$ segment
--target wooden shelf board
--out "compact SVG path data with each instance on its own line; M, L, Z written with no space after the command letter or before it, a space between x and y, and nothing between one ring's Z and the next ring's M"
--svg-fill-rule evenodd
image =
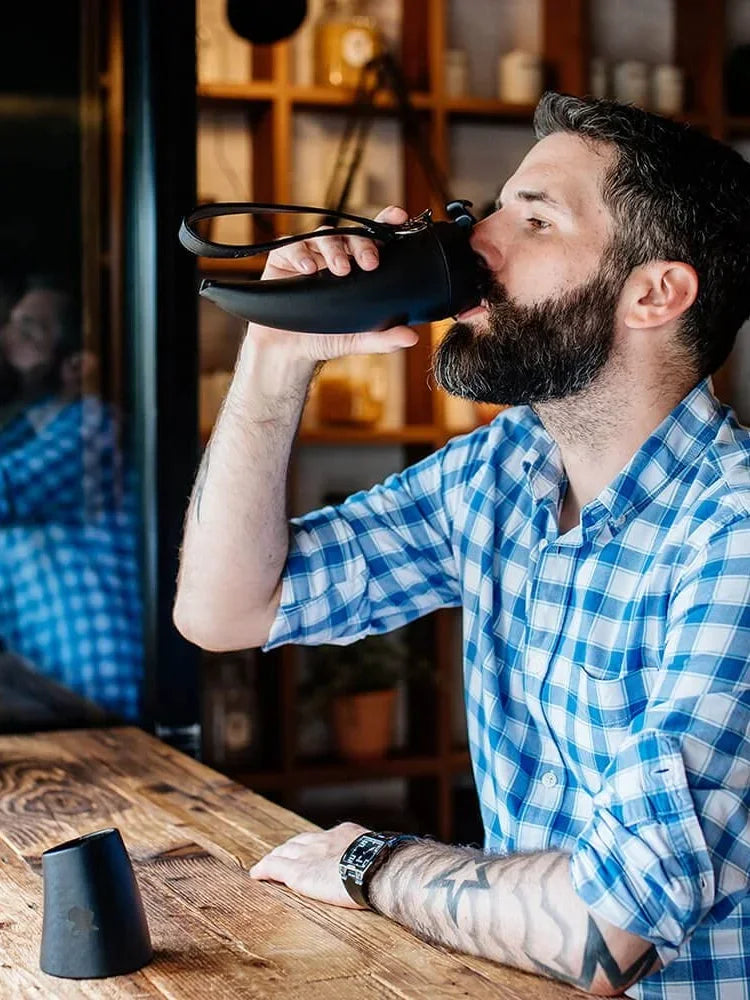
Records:
M255 257L231 259L199 258L198 269L201 274L231 274L238 276L259 277L262 273L265 261L265 255L259 255Z
M466 96L447 99L444 106L447 113L451 119L460 120L481 120L485 119L522 124L531 124L533 116L535 105L525 105L508 103L496 99Z
M340 88L321 86L291 86L287 92L292 104L299 107L308 106L332 110L351 107L355 98L355 90L347 87ZM419 110L427 110L434 106L432 94L420 92L410 92L409 97L413 107ZM380 93L375 98L374 107L385 110L395 109L396 103L391 95Z
M303 429L300 433L298 441L305 445L352 444L373 445L412 444L423 444L432 445L441 437L442 431L435 425L411 425L398 428L386 429L337 426Z
M351 761L333 760L314 762L300 762L291 772L273 771L248 771L237 768L219 768L234 780L254 789L300 788L305 786L346 783L363 780L433 776L444 772L459 773L467 771L471 766L468 750L457 750L444 762L439 756L391 756L369 760Z
M424 445L437 448L441 447L454 437L469 433L484 425L479 424L460 429L448 430L436 425L414 425L390 429L366 429L342 427L330 427L301 430L296 443L303 446L326 446L349 445L375 446L408 445ZM212 429L203 428L201 432L201 442L204 447L207 443Z
M321 428L301 431L295 443L304 446L324 446L357 445L367 446L422 445L433 447L449 439L440 428L430 425L413 425L402 428L386 429L365 429L341 427ZM200 432L200 438L203 448L208 442L212 429L203 428Z
M210 102L224 101L229 102L270 102L283 96L287 98L293 106L304 107L315 107L334 111L351 107L355 98L355 90L349 87L303 86L293 85L283 89L271 81L262 80L239 83L204 83L199 85L197 91L199 100ZM427 110L433 107L434 101L431 94L422 92L412 92L410 96L411 103L416 109ZM379 93L374 100L374 107L384 110L394 110L397 104L391 95Z
M454 437L470 433L480 425L449 431L437 426L427 425L413 425L401 428L380 430L349 428L321 428L301 431L296 441L300 446L327 446L356 445L378 447L392 446L421 445L437 448L441 447ZM203 428L199 434L203 448L208 442L212 429Z
M211 101L244 102L268 102L274 99L278 92L278 86L271 80L260 80L237 83L201 83L197 89L198 100Z

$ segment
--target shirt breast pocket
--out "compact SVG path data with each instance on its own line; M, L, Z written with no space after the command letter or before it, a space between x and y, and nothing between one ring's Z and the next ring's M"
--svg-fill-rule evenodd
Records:
M655 683L658 671L655 667L638 662L628 662L627 658L617 656L595 662L589 659L580 666L572 666L573 671L577 673L577 686L580 709L584 714L588 714L594 727L603 730L626 730L635 718L643 712Z
M564 740L571 760L576 762L586 783L590 780L593 787L597 786L600 776L628 735L633 721L644 711L658 671L649 667L635 668L621 657L604 663L600 660L594 663L587 657L585 663L575 662L563 656L557 656L548 675L549 686L546 696L548 720L558 739Z

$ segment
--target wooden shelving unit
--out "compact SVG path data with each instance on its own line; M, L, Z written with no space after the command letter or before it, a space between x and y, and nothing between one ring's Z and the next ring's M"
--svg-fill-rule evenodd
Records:
M437 445L442 439L444 432L438 425L409 425L399 429L373 430L343 427L324 427L306 430L302 430L299 436L299 443L303 445L316 445L349 444L382 446L387 445L423 445L428 446Z
M274 792L279 799L293 806L298 788L376 778L430 779L433 810L430 826L436 835L449 842L453 836L452 793L456 776L469 770L468 752L453 745L451 730L454 663L450 655L452 631L459 627L456 613L445 610L418 624L416 644L433 659L437 681L430 696L411 706L409 751L364 765L300 760L296 746L296 650L291 646L279 651L274 724L275 742L267 770L236 770L234 776L261 790ZM252 52L253 79L245 84L203 84L198 91L199 107L244 107L255 146L264 153L253 158L251 190L255 201L293 203L292 183L292 126L295 114L302 111L345 112L352 102L352 90L299 86L292 81L290 47L285 43ZM401 60L425 137L437 164L450 176L451 129L457 124L476 122L485 125L531 125L533 108L477 97L450 98L444 90L443 55L447 46L448 0L405 0L407 15L403 18ZM731 117L726 113L723 86L726 20L724 0L674 0L675 60L685 71L689 104L681 118L720 139L750 135L750 117ZM302 432L299 448L339 445L400 445L408 462L440 446L450 436L442 422L442 409L426 378L432 340L425 330L418 345L406 353L406 426L396 431L324 429ZM586 94L591 55L591 8L597 0L541 0L542 42L548 86L571 93ZM404 144L403 183L406 210L414 213L430 206L439 217L444 207L437 201L411 148ZM257 275L260 260L246 261L203 261L205 274ZM378 112L388 116L394 112L393 101L384 97L378 103ZM718 394L726 393L726 372L717 379Z
M294 770L271 770L245 771L236 768L231 774L234 778L257 790L293 790L306 787L366 780L374 778L411 777L439 777L446 768L454 774L464 773L470 765L468 750L459 749L450 753L446 762L437 755L416 755L393 754L376 760L364 760L355 764L334 760L306 760L298 764Z
M247 278L258 278L262 272L264 257L259 257L228 259L214 259L206 258L201 261L201 270L204 276L223 275Z

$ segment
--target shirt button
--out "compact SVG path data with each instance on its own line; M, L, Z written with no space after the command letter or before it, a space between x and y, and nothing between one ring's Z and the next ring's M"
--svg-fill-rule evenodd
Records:
M542 775L541 780L542 783L545 787L550 788L554 787L557 783L558 779L556 775L553 771L547 771Z

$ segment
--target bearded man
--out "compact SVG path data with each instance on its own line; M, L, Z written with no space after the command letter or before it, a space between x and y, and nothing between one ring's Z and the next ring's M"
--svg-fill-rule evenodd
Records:
M683 126L617 103L546 94L535 113L536 144L502 188L495 212L475 226L471 240L488 276L482 305L459 316L433 358L435 378L448 391L474 400L513 404L493 421L366 493L288 523L284 506L288 459L309 383L320 361L343 354L393 351L416 343L410 328L348 336L301 336L250 325L220 420L200 470L186 524L174 622L188 638L210 649L351 641L399 627L442 606L462 607L468 739L485 832L484 851L363 829L352 823L292 838L259 861L251 873L338 906L369 906L431 941L565 981L594 994L650 998L747 997L750 978L750 434L713 395L710 376L723 363L750 308L750 166L735 151ZM309 272L377 267L377 248L367 240L331 238L294 245L270 254L266 277ZM390 208L381 217L399 223L405 214Z

